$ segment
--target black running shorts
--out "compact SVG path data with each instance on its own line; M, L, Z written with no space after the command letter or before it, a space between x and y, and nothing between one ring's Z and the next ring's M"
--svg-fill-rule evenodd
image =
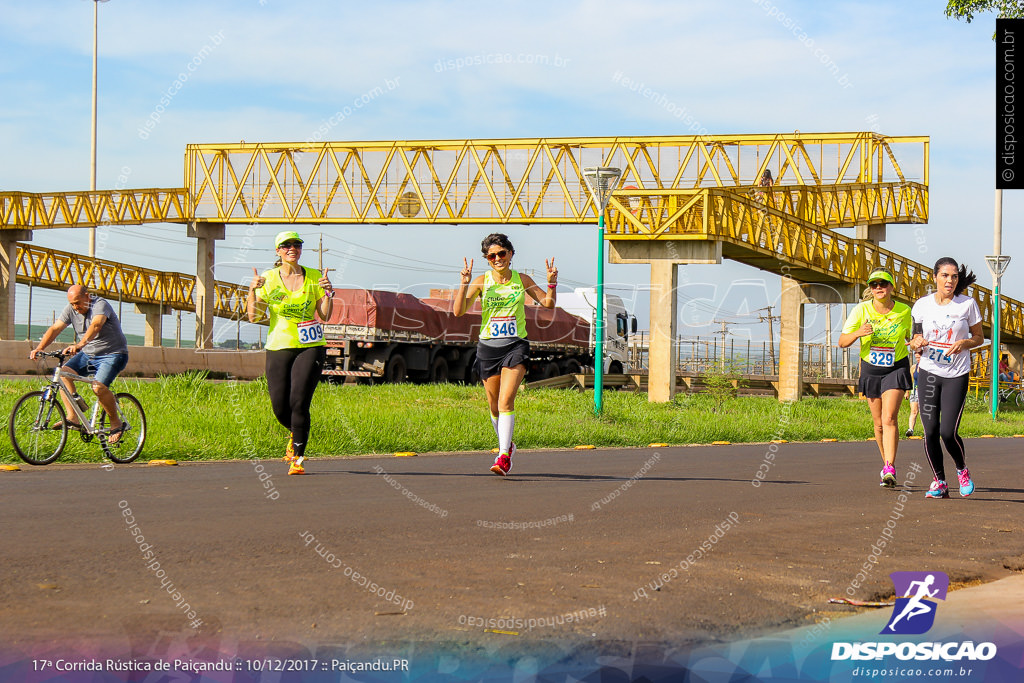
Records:
M890 368L883 368L861 361L861 371L858 386L858 391L868 398L881 398L886 391L897 389L908 391L913 387L909 359L905 357L896 363Z
M520 365L526 365L530 351L529 342L525 339L517 338L507 344L497 347L478 343L476 361L476 369L481 380L485 380L492 376L500 374L503 367L511 368Z

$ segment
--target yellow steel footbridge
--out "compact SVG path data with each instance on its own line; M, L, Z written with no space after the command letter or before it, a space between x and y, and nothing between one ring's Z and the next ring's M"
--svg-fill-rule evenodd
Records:
M776 135L695 136L294 143L208 144L186 146L183 188L35 194L18 192L0 193L0 237L16 280L59 288L94 277L99 293L125 301L197 311L202 340L208 340L212 315L239 318L245 289L212 278L213 251L225 224L573 224L596 222L596 208L582 177L585 166L618 166L624 173L608 207L607 234L615 261L681 264L733 259L779 274L797 284L829 287L849 301L873 266L887 266L897 275L897 299L910 302L923 295L932 281L930 267L880 247L887 225L927 223L929 148L928 137L890 137L869 132L809 134L797 133ZM199 241L198 276L160 272L31 246L25 239L33 230L110 225L136 225L155 222L184 223ZM1024 314L1019 301L1002 296L1002 337L1009 343L1024 343ZM973 288L988 325L992 314L991 291L978 285ZM14 320L0 320L0 335L10 336ZM771 184L759 182L767 170L773 175Z

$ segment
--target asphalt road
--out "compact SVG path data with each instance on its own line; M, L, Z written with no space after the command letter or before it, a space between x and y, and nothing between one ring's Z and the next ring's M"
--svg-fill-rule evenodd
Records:
M826 604L829 597L878 598L892 593L889 571L938 569L960 584L1002 578L1024 569L1024 478L1020 466L1021 439L978 439L968 442L968 462L979 486L971 499L926 500L923 493L931 479L920 441L903 443L897 466L908 495L877 486L878 456L874 443L780 444L770 461L768 444L620 450L521 452L506 479L489 474L489 453L308 461L306 477L288 477L282 461L185 463L177 467L64 465L0 472L3 578L0 582L0 639L11 647L33 649L58 643L93 648L131 640L136 651L159 652L161 639L187 638L215 649L224 642L293 644L434 642L483 649L496 640L590 644L636 641L682 645L752 636L850 611ZM757 488L751 483L762 464L765 480Z

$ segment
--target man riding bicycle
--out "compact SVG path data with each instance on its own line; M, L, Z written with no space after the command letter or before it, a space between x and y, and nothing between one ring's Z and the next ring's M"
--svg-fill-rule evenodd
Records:
M109 389L110 385L128 363L127 341L121 329L120 322L112 307L105 299L92 296L84 285L74 285L67 290L69 304L61 313L54 324L45 332L37 347L30 352L30 359L34 360L68 325L72 326L79 340L64 350L64 354L73 356L63 365L66 369L83 376L95 371L92 388L100 404L109 416L111 429L108 438L108 443L117 443L125 427L118 414L114 395ZM68 418L68 427L78 429L82 427L70 418L75 414L68 399L62 395ZM74 382L66 377L62 381L71 393L75 393Z

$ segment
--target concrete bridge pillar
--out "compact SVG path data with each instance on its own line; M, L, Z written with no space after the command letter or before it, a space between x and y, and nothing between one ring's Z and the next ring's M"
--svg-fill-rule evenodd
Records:
M677 264L669 260L651 260L650 317L650 331L648 356L649 368L648 388L650 402L670 402L676 392L676 370L678 363L675 341L678 335L678 310L676 298L678 283L678 271Z
M15 336L16 267L17 247L18 241L31 241L32 231L26 230L0 230L0 340L14 340Z
M779 357L779 374L778 397L780 401L796 401L801 397L803 385L803 373L802 350L804 323L804 304L815 304L850 303L860 300L858 286L850 284L805 284L788 277L783 277L782 282Z
M609 260L613 263L645 263L651 265L650 310L651 319L648 358L648 397L651 402L670 402L676 392L677 363L675 342L678 332L678 308L677 303L678 265L690 263L721 263L722 255L721 242L661 240L651 241L614 240L609 242Z
M162 330L163 306L156 304L136 304L135 309L136 313L145 315L145 323L144 346L162 346Z
M871 224L857 225L855 228L855 239L869 241L878 245L886 239L886 224Z
M215 294L215 242L225 238L225 227L223 223L193 222L188 225L188 236L197 238L197 259L195 301L196 329L196 349L212 348L213 340Z

